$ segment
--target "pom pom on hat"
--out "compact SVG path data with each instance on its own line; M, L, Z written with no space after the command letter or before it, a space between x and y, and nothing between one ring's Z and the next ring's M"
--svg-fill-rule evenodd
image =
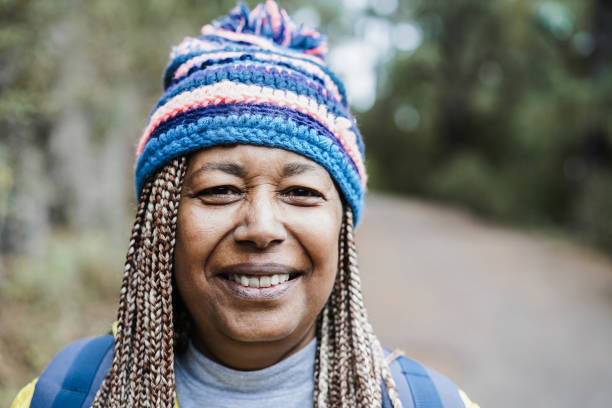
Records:
M267 0L265 4L259 4L251 11L241 2L223 18L203 27L202 31L204 35L211 32L211 28L237 33L252 34L259 37L269 39L278 45L297 51L316 56L324 61L327 53L327 45L326 38L313 29L296 25L288 15L285 10L280 8L274 0Z

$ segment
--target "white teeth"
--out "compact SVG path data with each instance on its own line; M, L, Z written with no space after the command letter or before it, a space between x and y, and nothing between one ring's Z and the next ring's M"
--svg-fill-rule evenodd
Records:
M243 275L233 274L228 277L234 281L245 287L261 288L273 286L287 281L289 280L289 274L277 274L266 276L256 277L252 275Z
M259 278L255 277L250 277L248 281L249 281L249 287L259 288Z

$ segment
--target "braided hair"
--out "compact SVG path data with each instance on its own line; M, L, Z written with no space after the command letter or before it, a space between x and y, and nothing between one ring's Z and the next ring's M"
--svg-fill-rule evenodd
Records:
M175 406L174 356L185 344L189 322L178 292L173 292L173 259L178 211L183 181L187 166L186 158L182 156L164 167L145 183L141 195L127 254L119 301L118 320L112 365L92 404L92 408L123 407L157 407L171 408ZM398 408L402 406L388 366L384 359L381 346L369 323L362 296L353 229L353 214L350 207L346 206L339 239L339 259L337 275L332 292L317 321L317 348L315 362L314 408L333 407L378 407L382 405L381 378L384 382L393 407Z

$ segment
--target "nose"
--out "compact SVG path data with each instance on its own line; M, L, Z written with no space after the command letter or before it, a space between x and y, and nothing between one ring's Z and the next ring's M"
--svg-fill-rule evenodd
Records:
M249 243L260 249L265 249L274 244L283 242L286 238L287 232L284 225L280 219L277 206L270 198L263 198L260 196L245 204L243 219L234 231L234 238L236 242L245 243Z

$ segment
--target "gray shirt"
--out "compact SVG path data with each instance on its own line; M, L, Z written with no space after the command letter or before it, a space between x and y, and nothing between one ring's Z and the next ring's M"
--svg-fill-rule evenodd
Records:
M175 359L176 389L180 408L221 407L236 407L245 408L258 407L273 408L312 407L314 386L314 362L316 351L316 339L313 339L306 347L276 364L261 370L251 371L240 371L228 368L212 361L203 355L190 343L187 351Z

